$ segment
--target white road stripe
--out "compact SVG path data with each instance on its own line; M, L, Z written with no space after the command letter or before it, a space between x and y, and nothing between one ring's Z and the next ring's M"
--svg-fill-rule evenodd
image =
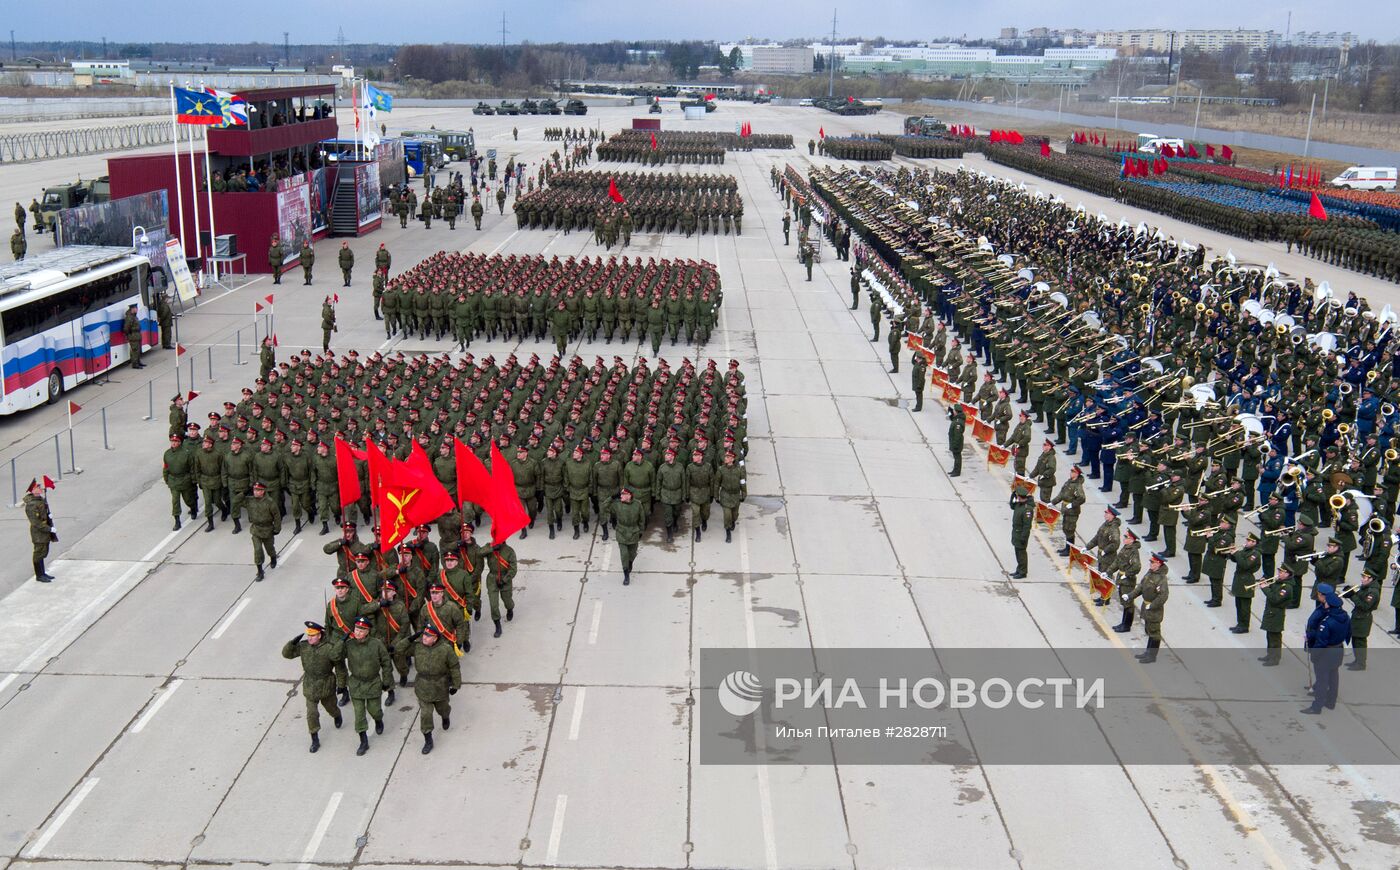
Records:
M145 562L149 562L171 542L183 530L176 530L167 534L158 544L142 557L140 561Z
M43 850L74 813L78 807L98 784L99 778L86 779L78 791L39 838L29 849L26 854L28 858L37 858Z
M545 863L549 865L557 864L558 855L567 804L567 794L561 794L557 797L546 854Z
M602 562L600 568L600 573L605 573L609 571L616 548L612 546L606 546L604 552Z
M296 537L281 556L279 560L279 564L284 564L289 560L291 556L303 542L303 538Z
M756 633L753 615L753 609L752 590L750 580L750 563L748 541L746 526L740 525L738 529L740 540L740 558L742 601L747 646L751 649L756 647Z
M101 605L113 592L124 584L137 570L147 567L148 560L144 559L132 566L76 614L58 631L52 634L15 668L15 673L11 673L0 681L0 692L2 692L23 673L28 672L34 663L46 660L51 649L61 641L67 643L73 638L78 628L87 618L89 613ZM171 533L155 550L161 549L175 533Z
M152 701L146 711L131 728L131 734L140 733L185 681L175 678L164 692Z
M586 688L580 686L577 691L569 729L568 740L573 741L578 739L581 722L582 714L586 697Z
M588 644L592 645L596 644L599 630L603 605L603 601L595 601L593 612L588 638Z
M331 795L327 805L321 816L303 853L301 862L298 866L298 870L310 870L311 863L327 833L334 816L343 797L343 792L336 792Z
M212 634L210 638L216 640L220 638L234 621L248 605L252 600L249 598L243 598L234 609L216 629Z
M521 232L518 228L517 230L513 232L504 240L493 249L488 256L493 256L503 248Z

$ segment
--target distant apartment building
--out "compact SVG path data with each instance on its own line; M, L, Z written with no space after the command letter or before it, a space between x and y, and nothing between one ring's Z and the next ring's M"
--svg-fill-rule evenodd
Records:
M1205 52L1217 52L1230 47L1241 46L1249 50L1266 50L1280 43L1280 35L1270 30L1186 30L1178 31L1149 29L1135 30L1103 31L1097 34L1097 45L1101 47L1112 47L1128 53L1153 52L1165 53L1174 47L1178 50L1189 47Z
M1291 35L1287 44L1299 47L1349 49L1355 47L1359 41L1357 36L1350 32L1309 32L1301 31Z

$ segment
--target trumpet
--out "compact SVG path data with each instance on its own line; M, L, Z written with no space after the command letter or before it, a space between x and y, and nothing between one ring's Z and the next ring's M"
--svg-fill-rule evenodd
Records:
M1286 527L1282 527L1272 530L1268 530L1264 532L1265 535L1274 536L1287 534L1297 530L1298 526L1296 523Z
M1224 494L1230 492L1230 487L1227 487L1203 494L1199 496L1202 500L1207 500Z
M1172 484L1172 480L1167 480L1159 483L1153 484L1146 487L1146 491L1153 491Z
M1217 525L1197 530L1192 530L1189 534L1193 536L1203 536L1212 535L1220 531L1224 527L1220 524Z
M1232 554L1240 549L1240 545L1237 544L1229 546L1215 549L1216 554L1221 555L1228 555Z
M1306 562L1313 561L1327 555L1326 550L1323 550L1308 554L1298 557L1297 561L1301 561Z
M1277 580L1276 574L1262 579L1244 587L1249 589L1262 588L1269 586Z

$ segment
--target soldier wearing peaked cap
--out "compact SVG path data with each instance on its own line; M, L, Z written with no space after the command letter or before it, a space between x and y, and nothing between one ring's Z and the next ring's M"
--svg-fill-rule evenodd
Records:
M412 659L417 673L414 686L420 714L420 729L424 738L422 754L429 754L433 749L434 713L441 718L444 731L450 728L451 705L449 698L457 692L461 685L460 659L451 642L441 638L439 629L433 621L427 621L418 635L402 637L397 643L395 653Z
M355 620L350 638L344 645L344 661L348 676L348 689L355 717L355 728L361 740L355 754L363 755L368 751L367 726L367 715L374 720L376 735L382 735L384 729L382 702L383 693L392 687L392 662L387 648L379 638L372 635L373 623L371 617L362 615Z
M310 753L319 751L320 709L324 708L331 717L336 728L341 728L343 720L336 702L336 686L335 669L344 656L343 638L327 632L321 624L306 620L304 631L286 643L281 650L284 659L300 659L303 669L302 692L306 705L307 726L311 736Z
M29 524L31 538L33 566L36 581L46 583L55 579L45 571L45 563L51 543L57 540L48 503L44 495L44 485L36 479L32 479L23 500L26 517Z

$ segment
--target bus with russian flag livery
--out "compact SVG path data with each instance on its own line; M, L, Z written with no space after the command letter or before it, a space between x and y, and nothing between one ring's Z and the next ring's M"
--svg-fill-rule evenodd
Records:
M128 248L99 246L68 246L0 265L0 363L4 374L0 384L0 415L54 402L65 392L129 360L129 348L121 327L127 307L135 302L142 329L142 350L158 344L158 325L148 303L149 260Z

